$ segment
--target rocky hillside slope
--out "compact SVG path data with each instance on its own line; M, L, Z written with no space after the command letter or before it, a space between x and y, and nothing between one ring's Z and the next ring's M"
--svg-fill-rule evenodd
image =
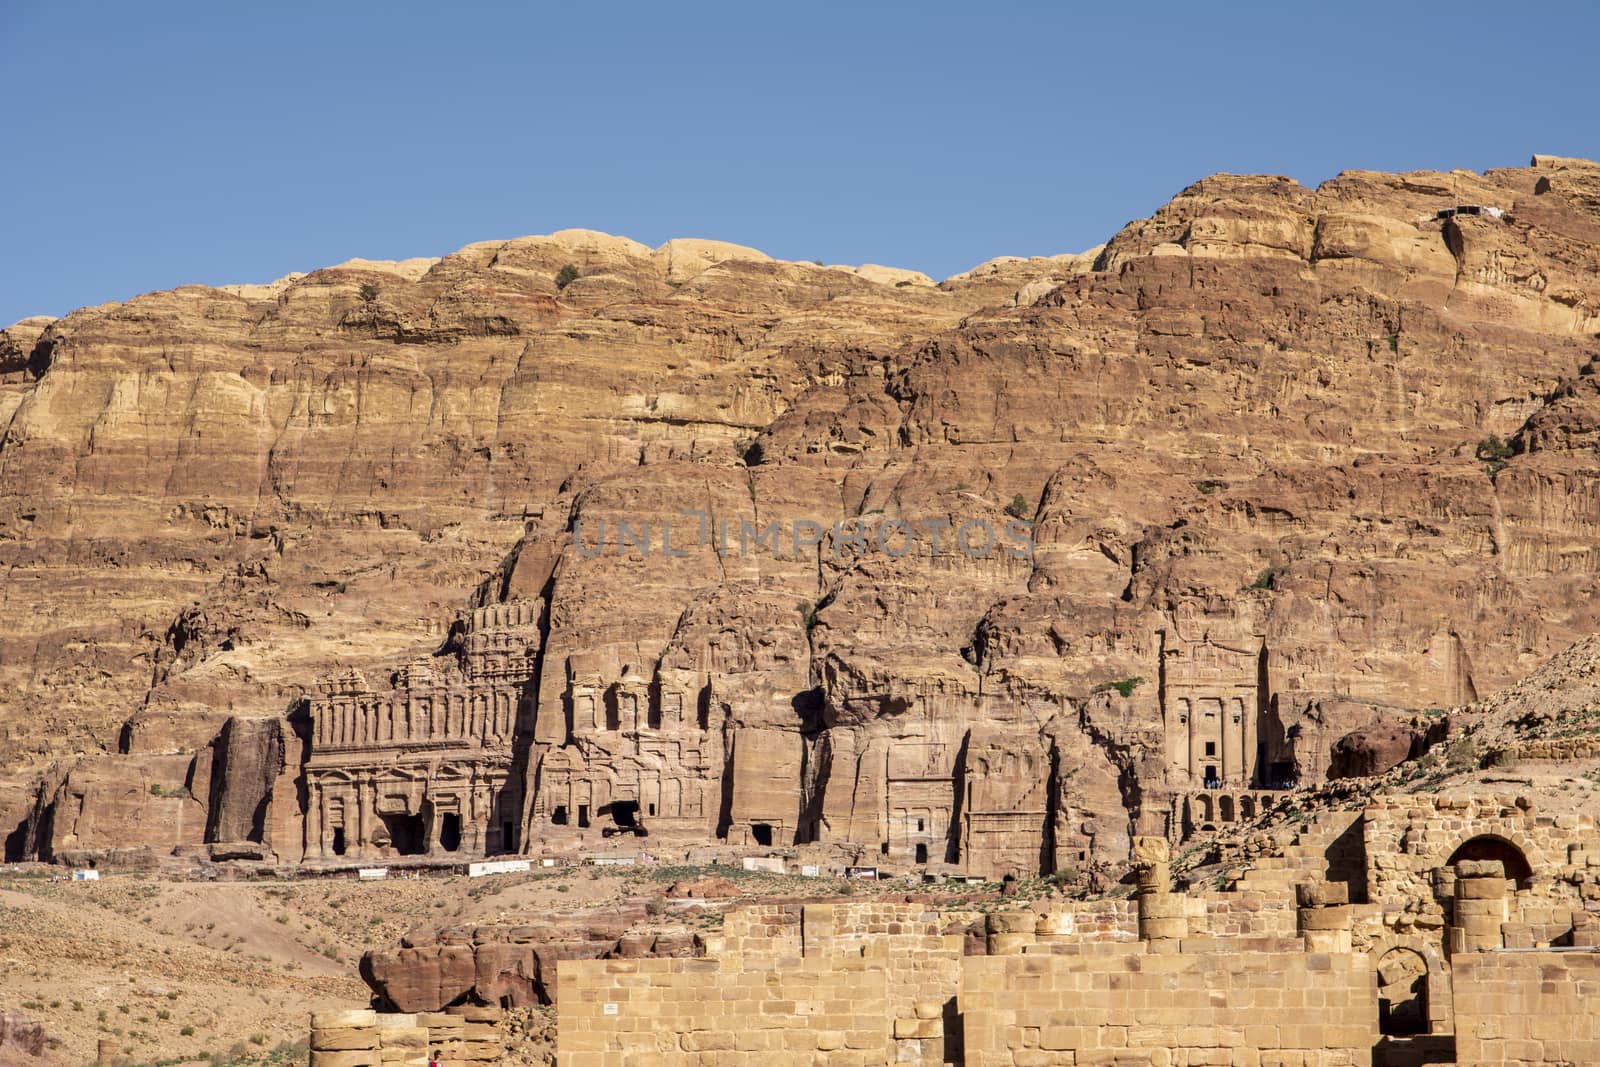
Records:
M127 825L207 814L144 810L185 781L186 760L230 714L281 715L321 674L349 665L380 672L439 647L449 618L467 605L528 598L543 603L539 721L558 722L573 662L604 677L690 668L723 678L730 727L772 736L772 788L844 840L877 841L886 776L935 782L986 748L1048 770L1047 840L1116 855L1134 822L1172 816L1197 772L1174 727L1188 694L1233 693L1260 741L1242 785L1321 778L1341 736L1496 692L1597 627L1600 508L1595 335L1600 323L1600 165L1538 156L1530 167L1475 173L1343 174L1312 191L1284 178L1216 176L1197 183L1087 257L999 261L936 285L912 272L777 262L738 246L682 240L656 249L586 231L474 245L437 261L352 262L263 286L189 287L16 325L0 335L0 767L0 831L21 823L46 764L98 751L145 757L133 786L118 778ZM582 549L601 523L673 520L689 508L718 524L817 523L826 540L775 553L692 544L684 557ZM836 551L832 524L860 522L873 538L892 519L914 524L910 551ZM1032 553L966 551L954 531L977 520L1024 523ZM86 778L116 774L108 757L75 765Z

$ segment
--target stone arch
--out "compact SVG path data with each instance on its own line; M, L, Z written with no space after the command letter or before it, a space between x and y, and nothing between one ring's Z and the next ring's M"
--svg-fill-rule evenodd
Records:
M1214 815L1212 799L1209 795L1201 795L1198 799L1201 814L1200 821L1204 823L1211 823L1214 819Z
M1256 812L1256 807L1255 800L1252 796L1246 795L1241 797L1240 802L1240 815L1242 820L1251 820L1255 818Z
M1503 864L1507 878L1515 881L1520 889L1530 888L1534 875L1534 867L1530 858L1531 844L1523 835L1515 833L1508 836L1497 833L1477 833L1459 844L1444 863L1449 867L1463 861L1484 860L1498 861ZM1522 838L1521 844L1514 838Z
M1225 823L1231 823L1235 821L1235 807L1233 797L1229 795L1223 795L1218 798L1218 820Z
M1430 970L1426 958L1412 947L1395 946L1380 956L1377 966L1379 1033L1390 1036L1409 1036L1429 1033L1429 995L1428 982Z
M1422 1017L1425 1029L1412 1031L1412 1034L1451 1034L1455 1028L1452 1006L1451 976L1438 943L1415 935L1402 935L1386 928L1374 939L1367 952L1376 972L1377 997L1390 1000L1388 1024L1384 1020L1385 1006L1378 1004L1380 1033L1386 1036L1408 1036L1386 1029L1398 1022L1394 1015L1395 999L1405 990L1393 988L1399 983L1385 979L1398 979L1403 971L1421 975ZM1420 960L1420 973L1416 961L1402 954L1407 953ZM1401 1011L1399 1019L1404 1020L1406 1013Z

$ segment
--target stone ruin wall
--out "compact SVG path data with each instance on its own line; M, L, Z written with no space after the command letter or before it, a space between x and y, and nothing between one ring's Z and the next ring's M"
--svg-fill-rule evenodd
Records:
M560 965L559 1058L562 1067L606 1067L627 1062L680 1063L965 1064L971 1067L1106 1063L1175 1067L1247 1064L1281 1067L1391 1067L1420 1062L1523 1065L1597 1062L1600 1020L1587 1005L1600 972L1600 930L1572 880L1597 842L1592 828L1540 817L1518 800L1388 797L1348 822L1372 830L1367 875L1404 869L1451 888L1445 923L1425 937L1399 921L1394 904L1352 900L1352 884L1315 877L1311 852L1265 870L1278 889L1172 893L1167 845L1160 838L1135 841L1136 896L980 915L907 904L775 905L735 911L703 960L566 961ZM1506 839L1484 831L1509 832L1571 862L1533 868L1528 878L1506 877L1520 859L1458 858ZM1380 851L1397 813L1416 834L1400 854ZM1325 839L1342 849L1343 829L1333 820ZM1537 917L1565 908L1564 914L1539 928Z
M1230 1049L1256 1049L1256 1062L1334 1067L1364 1063L1376 1038L1371 973L1364 957L1349 952L1310 952L1299 937L1170 938L1171 927L1138 937L1142 904L1096 901L1037 912L1000 912L976 919L985 934L976 956L963 933L973 914L942 913L917 904L807 904L797 922L772 908L730 914L730 936L712 943L704 960L564 961L560 966L559 1063L567 1067L609 1067L626 1063L922 1064L1021 1065L1121 1062L1171 1065L1232 1063Z
M1465 1020L1457 1029L1457 1060L1463 1064L1494 1064L1506 1067L1539 1067L1550 1064L1600 1064L1600 1018L1594 1010L1594 991L1600 988L1600 952L1475 953L1458 957L1454 967L1454 999L1458 1019Z
M889 901L756 904L727 912L722 928L665 957L551 958L540 963L558 1012L559 1063L568 1067L605 1067L626 1063L924 1064L1013 1065L1119 1063L1172 1067L1248 1064L1288 1067L1398 1067L1419 1062L1521 1065L1594 1062L1600 1051L1600 1017L1586 1008L1600 970L1600 838L1591 819L1543 814L1528 796L1377 796L1363 811L1325 813L1279 854L1240 859L1227 887L1174 891L1169 844L1162 838L1134 839L1134 894L1000 911ZM502 984L451 992L460 1001L520 1005L518 990ZM501 955L491 969L501 973L524 966Z
M438 1051L440 1067L475 1067L501 1061L504 1051L501 1009L491 1007L461 1006L446 1012L402 1013L381 1013L369 1010L317 1012L312 1015L309 1043L309 1067L425 1067L432 1052Z

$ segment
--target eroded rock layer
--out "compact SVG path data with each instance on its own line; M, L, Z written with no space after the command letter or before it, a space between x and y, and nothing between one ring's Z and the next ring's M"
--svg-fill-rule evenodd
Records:
M1430 713L1508 686L1596 626L1600 515L1595 339L1600 312L1600 166L1537 156L1531 167L1477 173L1343 174L1312 191L1284 178L1217 176L1201 181L1088 257L996 261L936 286L913 272L782 263L734 245L678 241L656 249L585 231L475 245L437 261L355 262L262 286L181 289L11 327L0 344L0 554L9 624L0 636L0 755L20 783L0 793L9 853L254 844L281 861L564 850L622 832L676 844L831 845L854 861L948 864L982 875L1122 863L1134 832L1178 838L1271 808L1286 787L1381 769L1426 743Z

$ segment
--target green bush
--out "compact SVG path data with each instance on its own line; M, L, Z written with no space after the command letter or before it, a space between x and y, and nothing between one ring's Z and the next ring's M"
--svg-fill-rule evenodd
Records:
M1267 590L1273 588L1276 577L1280 572L1280 568L1268 567L1261 571L1253 582L1248 588L1256 590Z
M1101 693L1115 690L1124 698L1131 696L1131 692L1147 680L1141 676L1135 676L1124 679L1102 683L1093 688L1092 693Z
M557 290L563 290L580 276L579 269L574 265L569 263L561 268L554 279Z
M1485 469L1492 483L1514 454L1514 449L1497 435L1492 434L1476 444L1475 455L1478 460L1485 463Z
M1032 509L1024 497L1019 493L1014 495L1011 501L1004 509L1006 514L1019 520L1028 520L1032 518Z
M1514 454L1513 449L1497 435L1493 434L1477 443L1475 451L1476 457L1481 461L1507 460Z
M358 294L362 302L369 305L376 301L380 293L380 286L370 282L362 284L359 288Z

